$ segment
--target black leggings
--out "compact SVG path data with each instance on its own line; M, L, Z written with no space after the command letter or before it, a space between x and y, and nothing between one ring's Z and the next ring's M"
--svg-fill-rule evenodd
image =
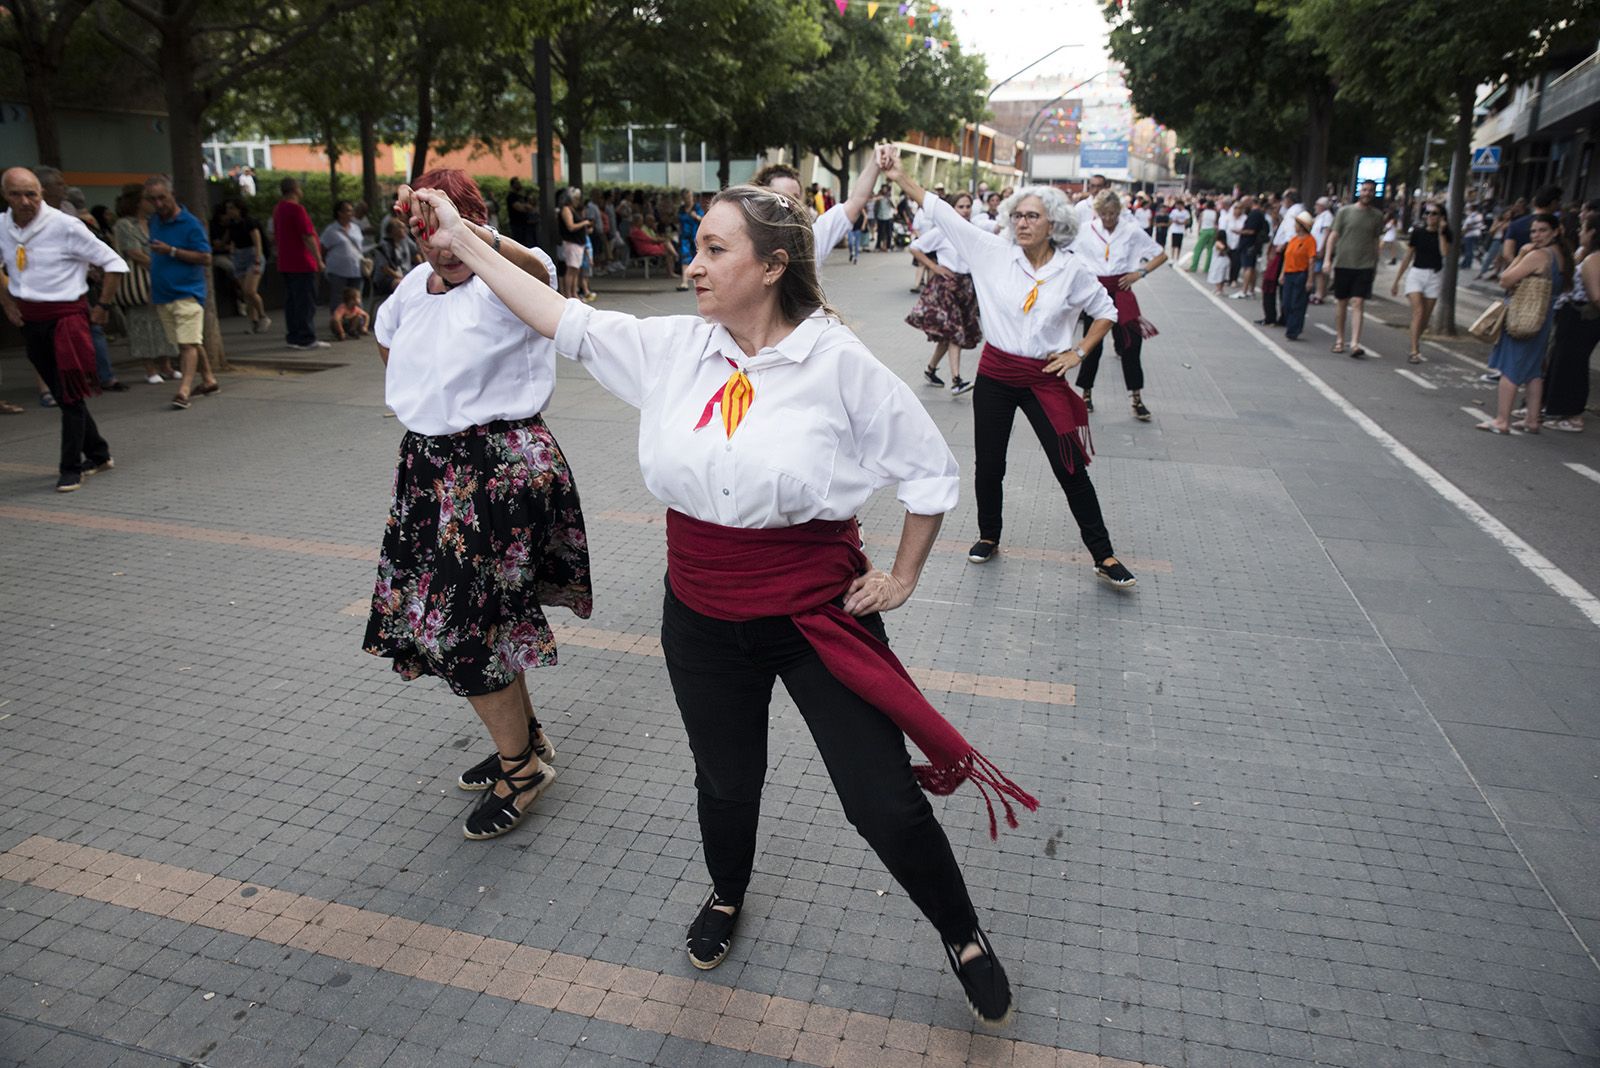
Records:
M1110 335L1121 364L1126 389L1131 392L1141 391L1144 385L1144 376L1142 366L1142 336L1138 329L1124 329L1118 325L1113 325ZM1097 375L1104 346L1102 341L1087 350L1076 379L1076 385L1080 390L1088 391L1093 388ZM1080 315L1080 320L1086 332L1093 321L1086 315ZM1131 340L1125 340L1124 334L1131 335Z
M808 726L848 818L945 941L957 945L971 941L977 918L949 841L912 773L904 735L894 723L833 676L789 617L766 617L736 624L698 614L677 599L668 585L663 604L662 643L670 678L695 760L699 819L706 863L719 898L741 905L754 867L762 790L767 768L768 708L775 679L780 677ZM872 634L887 641L880 616L860 619Z
M998 543L1002 534L1003 490L1007 454L1016 410L1021 409L1041 442L1055 476L1066 494L1068 505L1079 526L1084 543L1097 562L1114 555L1093 484L1088 475L1086 458L1079 452L1072 472L1068 472L1059 453L1059 437L1030 388L1013 386L995 380L980 370L976 376L973 403L975 434L975 479L980 538Z

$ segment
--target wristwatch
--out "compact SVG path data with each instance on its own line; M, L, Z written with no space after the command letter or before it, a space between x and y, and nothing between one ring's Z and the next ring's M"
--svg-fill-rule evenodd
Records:
M485 225L485 229L492 235L492 251L499 252L501 245L501 236L498 230L492 226Z
M94 302L93 306L97 308L109 310L114 306L110 303L98 300Z

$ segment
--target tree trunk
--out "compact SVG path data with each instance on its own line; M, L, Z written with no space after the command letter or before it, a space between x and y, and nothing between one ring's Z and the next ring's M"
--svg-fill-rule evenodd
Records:
M554 141L552 129L552 111L553 99L551 81L550 43L548 38L540 37L534 42L534 87L536 122L536 142L535 179L540 204L538 242L547 253L554 255L556 251L556 233L554 165Z
M563 151L566 159L567 167L563 175L563 183L568 186L583 186L583 147L586 134L586 118L581 114L574 114L569 116L564 124L561 141Z
M1469 82L1457 86L1457 123L1448 194L1447 221L1455 235L1450 254L1444 258L1441 292L1436 309L1435 332L1454 337L1458 332L1456 318L1456 302L1460 260L1459 245L1464 216L1466 186L1469 176L1473 119L1476 87Z
M842 145L839 149L840 166L835 167L822 150L814 150L818 160L827 171L839 178L846 191L845 196L848 196L848 180L850 148Z
M40 163L59 169L63 167L59 127L53 102L56 69L35 58L30 58L29 50L25 47L22 61L25 96L35 130L36 147Z
M717 143L718 159L718 177L719 189L726 189L731 183L731 140L725 128L719 135Z
M433 127L432 83L434 74L432 61L424 63L417 75L417 126L414 142L411 176L413 182L425 172Z
M193 72L195 68L191 35L185 31L173 32L162 31L159 52L163 77L174 192L179 202L204 222L209 216L207 187L202 159L204 99L194 83ZM208 270L203 339L203 348L214 372L229 369L216 306L212 272Z
M376 218L380 211L380 200L381 194L377 172L377 150L375 124L375 119L370 113L364 112L358 116L360 146L362 161L362 197L369 209L369 215Z
M341 155L334 129L334 120L330 118L325 122L325 151L328 159L330 203L336 205L340 198L341 180L338 164Z
M1307 92L1308 125L1305 137L1304 169L1299 186L1304 203L1314 204L1317 198L1326 193L1328 155L1334 107L1334 88L1325 82L1321 82Z

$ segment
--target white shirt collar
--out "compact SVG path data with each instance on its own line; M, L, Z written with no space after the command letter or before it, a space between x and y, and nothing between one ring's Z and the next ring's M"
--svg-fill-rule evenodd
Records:
M729 359L743 367L761 359L764 365L773 362L765 357L777 357L793 363L803 363L813 352L820 337L830 324L830 318L819 307L775 345L764 347L752 356L747 356L725 327L715 323L709 343L702 354L702 358L719 357Z
M36 232L49 220L49 216L55 214L62 214L59 210L46 203L41 202L37 215L25 226L20 226L16 223L13 211L8 208L5 213L5 219L8 227L13 235L20 240L27 234Z

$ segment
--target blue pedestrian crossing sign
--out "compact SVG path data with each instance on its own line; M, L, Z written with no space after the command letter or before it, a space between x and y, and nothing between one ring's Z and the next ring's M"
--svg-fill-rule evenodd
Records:
M1472 153L1471 166L1471 171L1475 173L1490 173L1497 172L1500 167L1500 156L1501 150L1499 146L1487 146L1474 149Z

